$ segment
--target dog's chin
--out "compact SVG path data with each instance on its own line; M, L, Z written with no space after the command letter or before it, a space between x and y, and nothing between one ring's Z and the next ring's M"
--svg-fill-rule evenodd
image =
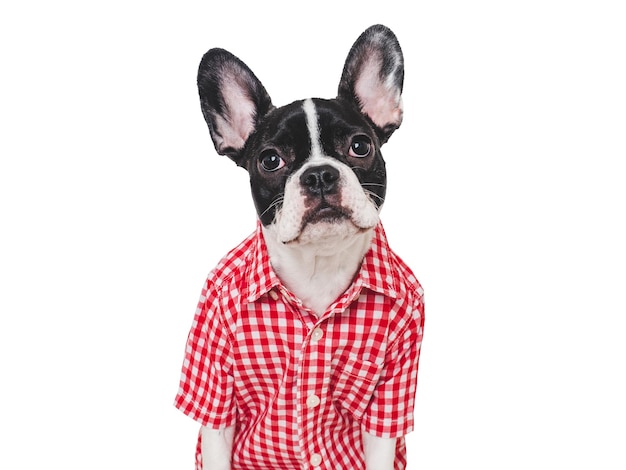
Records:
M306 223L296 238L286 243L293 245L316 244L330 244L335 243L340 240L348 239L368 229L357 227L353 222L348 219L343 218L341 219L319 219Z

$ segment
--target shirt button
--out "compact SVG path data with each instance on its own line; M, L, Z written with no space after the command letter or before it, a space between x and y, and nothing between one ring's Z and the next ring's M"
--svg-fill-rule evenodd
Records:
M320 405L321 401L320 398L316 395L312 395L307 398L307 402L306 403L308 408L314 408Z
M320 454L312 454L310 460L310 464L315 467L321 466L320 465L322 461L322 458Z
M313 342L316 342L320 340L323 336L323 331L321 328L317 328L313 330L311 338Z

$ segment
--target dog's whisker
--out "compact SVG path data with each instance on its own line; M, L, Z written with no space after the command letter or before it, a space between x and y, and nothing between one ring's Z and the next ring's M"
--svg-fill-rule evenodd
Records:
M273 201L260 215L261 216L265 215L266 213L282 204L283 200L284 199L280 199L280 200Z
M284 193L282 193L275 197L274 199L269 205L259 216L260 218L274 208L277 207L282 204L282 203L284 199Z
M373 192L366 189L364 189L364 192L371 198L375 198L379 200L381 205L384 203L385 199L379 195Z

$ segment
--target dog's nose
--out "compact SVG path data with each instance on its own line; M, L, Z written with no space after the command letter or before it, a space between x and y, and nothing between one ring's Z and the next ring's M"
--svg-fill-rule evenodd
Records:
M337 188L337 182L340 176L339 170L329 165L318 166L312 167L303 172L300 178L301 185L312 194L319 196L326 194L331 194L335 192Z

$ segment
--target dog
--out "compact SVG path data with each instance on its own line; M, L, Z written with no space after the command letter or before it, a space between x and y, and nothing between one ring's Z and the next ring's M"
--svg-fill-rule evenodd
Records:
M208 277L189 336L176 407L201 423L195 465L206 470L311 468L316 469L402 469L406 464L404 435L412 429L417 368L424 323L423 289L409 268L388 247L379 215L385 199L387 182L385 164L380 149L402 122L403 54L395 34L383 25L369 27L355 42L347 57L335 99L309 98L276 108L261 82L243 62L225 49L211 49L203 56L197 76L201 108L217 153L228 157L249 173L252 197L258 216L258 230L227 255Z

